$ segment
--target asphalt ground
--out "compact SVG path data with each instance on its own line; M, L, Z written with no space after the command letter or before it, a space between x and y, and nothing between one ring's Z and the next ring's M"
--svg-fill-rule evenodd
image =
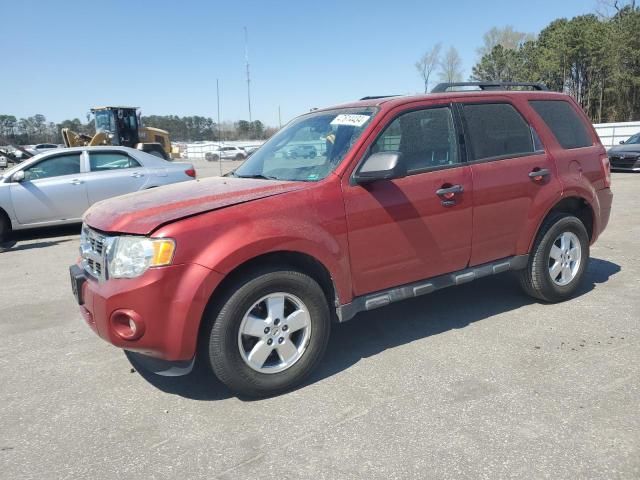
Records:
M0 479L226 479L271 478L275 479L548 478L640 479L640 217L638 213L640 174L614 174L614 207L609 227L591 250L592 259L578 297L559 305L540 304L523 295L510 273L484 279L363 314L348 323L334 327L327 354L320 368L301 389L267 400L247 401L232 396L222 384L198 371L184 378L165 378L135 371L122 352L99 339L83 322L71 294L67 268L78 254L78 227L22 233L5 245L0 260ZM217 175L217 163L194 162L201 176Z

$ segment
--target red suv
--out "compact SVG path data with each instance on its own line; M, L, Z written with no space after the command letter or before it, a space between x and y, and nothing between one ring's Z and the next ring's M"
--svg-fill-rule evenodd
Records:
M103 339L132 353L148 370L169 375L189 373L197 356L234 392L252 397L280 393L300 383L320 361L328 341L332 321L345 322L360 312L513 269L527 293L545 302L563 301L574 293L585 273L591 245L607 225L612 201L608 156L586 116L571 98L534 85L534 90L510 90L500 85L479 85L482 91L448 91L420 96L377 97L311 112L291 121L230 175L159 188L101 202L86 212L81 239L81 260L71 268L72 285L84 319ZM312 159L287 154L298 145L313 145L317 153Z

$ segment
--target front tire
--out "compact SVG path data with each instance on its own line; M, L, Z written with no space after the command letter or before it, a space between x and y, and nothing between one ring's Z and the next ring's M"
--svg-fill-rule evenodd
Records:
M282 393L300 384L314 369L322 357L327 346L330 330L330 315L327 301L323 291L316 281L301 272L285 269L273 269L254 272L242 279L231 289L222 306L209 315L205 340L206 356L213 371L219 379L237 394L252 397L263 397Z
M570 298L578 288L583 278L589 258L589 237L585 226L580 219L570 214L556 213L546 219L539 232L530 256L527 267L519 273L520 284L525 292L532 297L551 303L559 302Z
M0 244L8 239L9 235L11 231L11 225L8 218L4 214L4 212L0 211Z

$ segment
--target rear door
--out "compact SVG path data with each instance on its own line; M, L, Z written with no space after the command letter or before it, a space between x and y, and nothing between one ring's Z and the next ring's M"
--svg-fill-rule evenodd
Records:
M18 222L23 225L38 223L61 221L80 220L84 212L89 207L85 180L86 174L81 172L81 151L50 156L30 166L24 170L25 178L22 182L15 182L10 185L10 191L11 199Z
M90 172L87 179L87 191L90 204L109 198L137 191L143 188L149 177L148 169L142 166L140 162L123 152L119 151L89 151L89 166Z
M385 151L400 152L408 172L407 177L380 181L364 185L353 184L346 175L343 179L343 191L348 228L349 248L354 294L361 295L466 268L471 249L472 209L472 186L470 168L464 163L457 140L458 134L451 105L443 104L399 110L387 116L365 155ZM460 191L444 197L441 189L451 187Z
M560 196L560 187L554 162L543 146L536 132L510 98L498 97L493 99L460 103L458 109L462 117L465 133L465 145L474 183L473 242L470 265L476 265L514 255L527 253L529 233L532 224L537 224L540 214Z

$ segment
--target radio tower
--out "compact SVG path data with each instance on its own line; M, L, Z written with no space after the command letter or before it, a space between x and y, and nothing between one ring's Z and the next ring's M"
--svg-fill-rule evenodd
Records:
M245 40L245 58L246 66L247 88L248 102L249 118L249 122L252 122L251 104L250 83L250 69L249 65L248 46L248 33L246 25L244 28Z

